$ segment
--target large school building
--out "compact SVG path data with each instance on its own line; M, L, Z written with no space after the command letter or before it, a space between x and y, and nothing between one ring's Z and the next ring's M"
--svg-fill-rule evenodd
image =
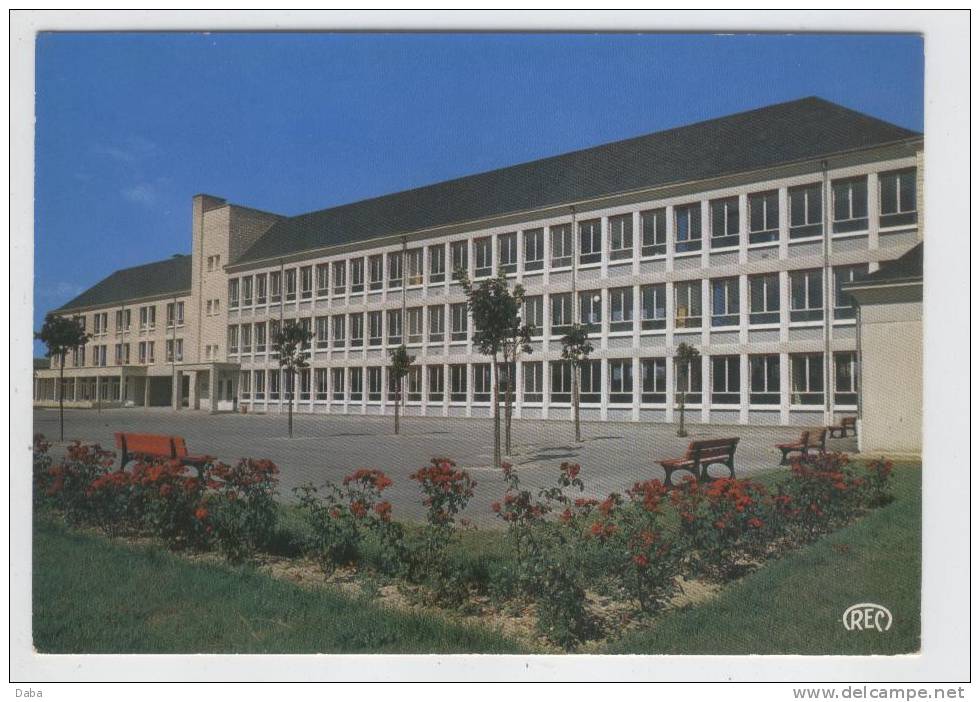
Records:
M527 290L524 318L534 326L533 350L513 368L517 417L555 419L570 417L571 370L561 359L560 337L575 320L588 326L595 350L580 379L583 419L666 422L676 419L675 391L686 391L689 420L734 424L819 424L858 410L860 365L853 299L843 287L903 255L922 241L922 135L817 98L807 98L311 213L288 217L236 205L206 194L192 198L192 253L114 273L55 311L81 319L93 338L68 357L61 389L57 367L35 369L35 404L56 405L60 391L68 406L167 406L215 411L283 412L288 396L271 342L281 324L292 319L311 330L310 367L296 379L295 407L300 413L391 414L397 395L387 373L389 350L404 343L415 358L403 398L406 415L461 417L489 415L492 384L489 360L472 345L473 325L454 271L463 267L475 281L501 272ZM683 341L702 352L689 373L679 373L672 356Z

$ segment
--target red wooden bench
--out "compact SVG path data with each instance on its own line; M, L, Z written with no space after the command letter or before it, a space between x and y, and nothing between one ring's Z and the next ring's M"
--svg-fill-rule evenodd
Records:
M853 435L856 435L856 417L843 417L838 425L827 427L831 438L837 438L835 435L839 433L839 438L847 438L849 429Z
M188 452L185 440L178 436L118 432L114 434L116 447L120 453L120 468L125 467L128 462L134 459L167 459L178 460L182 464L191 466L199 470L208 463L214 460L214 457L206 455L192 455Z
M824 453L826 449L827 428L811 429L803 430L799 438L796 442L778 444L774 446L782 452L780 465L786 465L790 453L800 452L801 457L806 457L811 449L816 449L818 453Z
M731 477L735 478L734 459L735 450L739 441L739 437L691 441L683 457L658 461L666 473L665 485L672 486L672 473L678 470L685 470L693 474L698 481L707 481L712 479L708 471L708 467L715 464L725 465L729 470Z

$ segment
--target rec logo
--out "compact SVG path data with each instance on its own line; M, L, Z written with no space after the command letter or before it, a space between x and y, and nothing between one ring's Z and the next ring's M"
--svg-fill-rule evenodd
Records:
M876 630L880 632L888 631L892 627L893 618L891 612L883 605L872 603L859 603L849 607L844 611L842 619L845 630L854 631Z

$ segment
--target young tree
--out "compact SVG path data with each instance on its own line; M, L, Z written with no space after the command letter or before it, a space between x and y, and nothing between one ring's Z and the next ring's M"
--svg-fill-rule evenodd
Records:
M677 347L674 358L675 366L675 392L678 398L680 417L679 427L677 433L678 438L687 436L684 423L687 388L689 387L689 381L691 364L700 358L700 352L694 347L684 342ZM677 392L678 387L682 388Z
M395 423L395 435L399 434L400 430L400 411L403 395L403 384L405 376L409 373L411 365L415 361L415 357L408 354L406 346L403 344L390 352L390 362L389 371L396 385L396 399L394 419Z
M571 364L572 396L573 413L576 442L581 442L579 387L579 380L581 368L592 352L594 348L589 340L587 328L579 323L574 323L561 341L562 347L561 357Z
M288 434L291 439L293 435L293 408L296 371L309 367L308 360L310 354L306 349L312 337L312 333L294 321L289 321L282 325L272 341L272 351L278 354L279 365L286 373L288 409Z
M521 324L522 319L519 315L515 320L515 326L510 330L510 334L503 344L502 355L506 371L505 396L505 455L511 455L512 449L512 421L514 388L516 368L521 355L532 351L530 340L533 330L533 325ZM523 306L524 298L524 291L522 285L515 286L514 295L518 302L518 311Z
M50 359L57 359L59 367L59 383L58 388L60 431L60 440L64 442L64 368L67 354L71 349L84 345L91 337L84 329L81 323L77 320L48 313L40 331L34 333L34 338L45 344L47 348L46 356Z
M513 339L513 331L520 326L520 302L523 298L523 289L517 286L513 292L509 289L505 274L500 273L496 278L487 279L474 286L465 271L458 269L455 274L467 296L469 309L473 318L475 329L472 340L481 353L490 357L492 362L494 445L494 465L499 468L501 461L500 405L499 396L500 373L499 369L500 357L509 339Z

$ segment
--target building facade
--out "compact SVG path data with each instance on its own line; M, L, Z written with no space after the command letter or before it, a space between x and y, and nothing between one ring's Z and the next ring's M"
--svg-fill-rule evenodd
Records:
M311 330L310 366L297 377L294 406L300 413L389 414L398 395L387 374L388 352L404 342L416 360L404 386L404 414L449 417L489 416L492 391L490 364L472 345L472 321L454 271L463 268L474 281L502 273L526 289L525 320L534 326L533 348L513 369L516 417L564 420L570 416L571 369L560 359L560 337L574 320L588 325L595 350L580 379L583 419L673 422L676 391L686 391L689 420L730 424L815 425L858 410L858 354L853 300L843 287L904 254L922 240L922 135L815 98L809 98L292 218L261 212L202 195L193 198L193 254L129 271L162 266L187 270L141 292L111 276L60 309L61 314L83 316L94 337L78 358L68 358L64 393L71 403L105 402L259 412L283 412L288 395L270 341L283 323L293 320ZM41 404L57 401L57 368L37 373L35 398ZM680 375L672 357L682 341L699 348L701 360ZM144 308L153 304L164 324L143 327ZM153 342L152 360L142 349Z

